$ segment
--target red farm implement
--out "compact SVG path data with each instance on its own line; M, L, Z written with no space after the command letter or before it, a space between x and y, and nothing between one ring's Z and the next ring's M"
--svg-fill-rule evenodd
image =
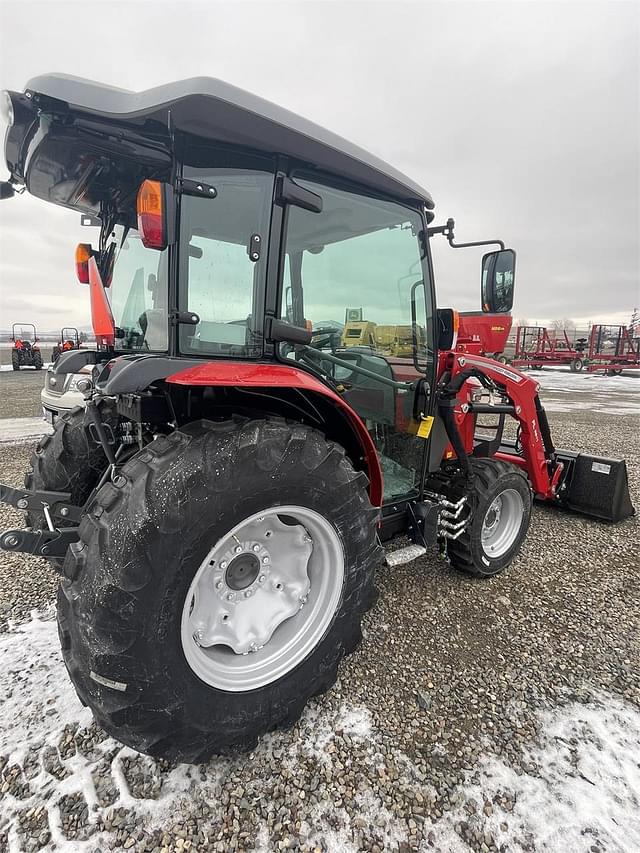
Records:
M587 338L571 339L566 330L549 330L545 327L533 326L519 326L516 331L515 355L512 364L517 367L531 367L535 369L541 369L548 366L569 366L572 372L580 372L586 364L585 352L587 348Z
M640 368L640 340L634 340L628 327L623 325L603 325L599 324L592 327L589 339L588 356L588 368L589 372L604 370L610 375L619 375L623 370Z
M457 352L465 352L489 357L506 364L507 358L503 355L512 326L512 316L507 313L461 312L459 316L459 324L456 348Z

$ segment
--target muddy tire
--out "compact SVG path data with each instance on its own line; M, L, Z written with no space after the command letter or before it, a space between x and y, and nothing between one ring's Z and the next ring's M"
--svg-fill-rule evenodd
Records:
M12 364L12 369L17 372L20 368L20 361L19 354L17 350L13 349L11 354Z
M360 619L373 598L374 568L383 556L375 535L378 510L369 503L366 474L355 471L342 449L311 428L282 421L236 419L220 423L200 421L152 442L121 468L122 480L102 486L80 528L80 541L68 550L58 601L59 629L65 662L79 696L107 732L139 751L177 761L202 763L212 755L252 749L262 733L294 725L309 698L327 691L336 680L340 659L355 648L361 637ZM268 638L260 636L262 614L274 605L278 582L288 596L290 566L301 566L310 584L307 591L295 589L296 610L281 620ZM331 591L325 608L318 611L321 590ZM315 623L309 614L319 613L327 621Z
M88 422L84 408L77 407L57 417L53 433L42 437L31 459L31 470L25 475L25 488L29 489L70 492L72 504L83 505L97 485L107 465L107 460L101 447L94 442L88 431ZM115 427L117 420L115 405L109 401L103 401L100 409L104 421ZM43 513L29 512L27 516L27 524L34 528L41 529L46 526ZM52 558L48 561L58 570L62 569L63 559Z
M532 506L532 492L527 478L519 469L508 463L492 459L472 459L471 463L475 474L473 489L468 499L474 511L472 522L459 539L448 541L448 554L453 566L473 576L485 578L499 573L510 564L518 552L526 535L530 523ZM456 499L465 492L460 484L451 496Z
M43 365L42 355L40 350L37 350L33 355L33 365L36 370L40 370Z

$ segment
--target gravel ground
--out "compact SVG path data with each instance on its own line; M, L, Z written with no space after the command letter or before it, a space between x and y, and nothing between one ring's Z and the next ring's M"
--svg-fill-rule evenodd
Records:
M0 371L0 418L34 417L42 415L42 407L40 401L40 392L44 386L46 370L25 369L18 371Z
M433 556L377 575L380 599L365 619L363 644L342 666L340 680L329 694L313 701L293 730L264 738L255 754L212 762L201 768L174 767L142 757L106 738L71 694L57 651L53 623L44 621L0 635L1 653L13 662L4 689L8 720L15 697L26 697L0 743L0 850L66 849L95 851L119 848L158 853L182 850L282 849L348 851L468 850L634 851L640 848L640 780L640 617L637 519L611 526L537 506L525 547L507 572L484 583L462 576ZM549 416L557 445L627 458L634 504L640 508L638 421L632 416L608 417L590 409L585 396L579 409ZM0 620L17 619L52 602L56 580L43 560L4 555L0 561ZM627 826L608 813L599 824L595 817L607 783L617 775L605 761L615 755L631 762L611 800L628 806ZM0 447L0 463L5 481L20 482L30 447ZM580 798L559 787L569 779L595 797L578 817ZM616 738L593 715L602 707L618 725ZM19 514L0 508L0 527L16 523ZM561 835L544 839L554 815ZM532 799L529 792L546 787L548 799ZM15 731L27 748L15 753ZM595 758L585 765L588 742Z

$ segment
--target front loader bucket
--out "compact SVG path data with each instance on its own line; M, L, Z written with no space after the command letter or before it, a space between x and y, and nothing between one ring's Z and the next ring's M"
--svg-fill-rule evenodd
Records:
M611 522L618 522L636 514L629 493L626 463L624 460L599 457L573 451L557 450L556 457L565 467L558 495L561 504L574 511Z

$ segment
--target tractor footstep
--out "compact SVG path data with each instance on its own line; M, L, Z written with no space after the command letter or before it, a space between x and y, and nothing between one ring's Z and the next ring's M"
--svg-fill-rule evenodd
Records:
M388 567L394 567L406 564L422 556L427 553L426 547L414 544L385 554L386 556L385 561Z

